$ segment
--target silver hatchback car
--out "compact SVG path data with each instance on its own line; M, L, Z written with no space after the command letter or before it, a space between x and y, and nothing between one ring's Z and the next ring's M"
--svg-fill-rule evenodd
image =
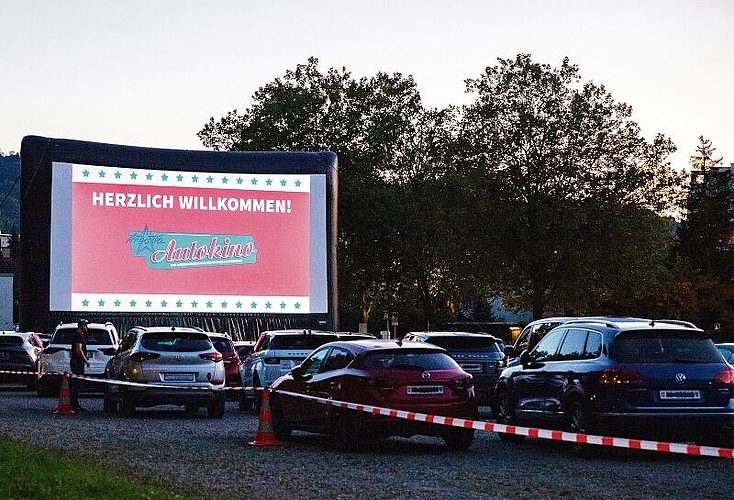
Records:
M105 384L104 401L104 410L108 412L118 412L126 417L132 415L137 407L150 407L160 405L184 405L187 412L195 413L202 406L206 406L209 418L222 418L225 407L225 370L222 354L215 349L207 333L198 328L180 327L134 327L124 336L118 353L109 360L105 369L106 379L123 381L131 384Z

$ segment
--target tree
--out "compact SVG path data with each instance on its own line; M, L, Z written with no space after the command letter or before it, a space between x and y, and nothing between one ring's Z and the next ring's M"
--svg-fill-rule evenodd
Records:
M485 252L481 267L498 269L500 278L492 286L511 303L531 309L535 318L547 312L584 312L603 303L603 293L610 293L608 284L599 280L615 273L655 273L661 263L649 261L650 252L664 259L673 241L660 231L648 240L638 234L650 225L638 225L638 217L674 211L680 202L683 176L673 171L665 158L676 149L670 140L659 134L650 144L641 137L639 126L630 119L632 111L628 105L615 102L604 87L588 82L581 85L577 67L565 59L559 68L533 62L528 54L520 54L514 59L498 59L499 65L487 68L479 78L467 80L467 90L476 95L476 100L464 108L457 159L483 196L475 197L477 217L475 228L490 251ZM626 248L624 267L609 267L621 245L608 244L632 239L645 240L646 247Z

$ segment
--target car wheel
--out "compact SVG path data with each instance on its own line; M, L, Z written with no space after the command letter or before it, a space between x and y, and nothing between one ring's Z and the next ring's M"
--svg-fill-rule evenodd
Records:
M108 413L115 413L117 410L117 405L110 392L109 388L109 384L105 386L103 396L103 412Z
M463 451L469 448L474 439L474 429L454 428L450 428L443 437L443 439L449 449L459 451Z
M359 449L363 444L363 439L358 433L350 412L345 411L334 414L332 422L332 438L335 448L342 451L353 451Z
M255 388L253 397L252 408L255 413L259 413L261 408L262 398L262 393L263 391L260 385L259 377L255 374L253 378L253 387Z
M224 414L225 410L225 402L218 399L210 403L207 407L207 414L209 418L222 418Z
M273 432L276 440L281 441L285 441L289 440L292 434L292 428L285 423L283 413L279 401L275 398L271 398L271 408L273 428Z
M199 408L198 405L194 404L186 404L185 407L185 412L191 414L197 413Z
M566 413L567 417L567 428L571 433L586 434L590 433L590 418L589 413L583 400L579 397L573 397L569 405ZM571 445L573 451L578 454L587 454L591 445L576 442L572 442Z
M495 418L498 423L506 425L515 425L514 409L511 402L509 393L507 389L501 389L497 394L495 414ZM517 443L524 440L525 436L514 434L502 433L498 433L499 439L504 442L510 442Z
M118 411L122 417L129 417L134 415L135 411L135 407L133 403L132 399L127 390L120 389L118 399Z

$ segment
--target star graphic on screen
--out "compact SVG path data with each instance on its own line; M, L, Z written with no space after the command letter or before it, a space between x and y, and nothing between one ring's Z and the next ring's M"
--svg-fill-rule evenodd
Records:
M106 174L104 170L100 170L98 174L100 178L105 178Z
M121 306L121 302L118 298L118 300L115 300L114 303L115 307L119 307Z
M167 306L167 301L163 300L162 302L161 300L161 307L166 308Z
M82 304L85 308L86 307L89 305L89 301L86 299L85 298L82 302Z
M89 177L90 173L89 171L85 169L82 174L83 174L83 177Z
M295 309L300 309L300 303L296 302L294 305Z
M295 181L295 183L296 187L300 187L301 186L301 182L302 181L299 180Z
M103 307L105 305L105 301L103 300L99 300L98 302L98 306L101 307Z
M176 306L179 308L181 308L183 305L182 301L180 300L176 302Z
M221 303L221 307L224 309L228 308L227 307L227 303L228 302L224 301Z
M145 303L146 307L150 307L152 306L152 302L151 300L147 300Z
M208 183L213 183L214 178L211 176L210 176L206 178L207 182Z
M168 175L164 173L161 177L162 181L164 181L164 182L168 180Z
M184 181L183 180L183 175L179 174L177 177L177 181L180 182Z
M243 302L239 301L236 304L236 308L241 309L243 304L241 303Z
M148 180L152 180L153 176L152 173L148 173L147 175L146 173L146 179Z
M270 302L267 302L266 305L266 309L271 309L272 305Z
M287 185L287 181L284 179L280 181L280 185L283 187L285 187Z
M257 303L253 301L251 304L251 308L253 309L257 308Z
M206 304L207 308L211 308L213 305L214 304L210 301L206 302Z
M198 302L193 300L191 304L192 308L197 308L198 306Z
M286 308L286 304L285 302L281 302L280 307L281 309L285 309Z
M137 179L137 175L139 175L135 172L132 172L130 176L132 180L136 180Z
M252 178L251 183L253 185L257 185L257 181L258 182L256 178Z
M237 180L237 184L240 185L243 183L243 179L240 177L238 177Z
M116 179L120 179L122 175L122 173L118 171L116 171L114 175Z
M229 179L227 177L223 177L222 179L222 183L227 184Z
M192 181L193 183L197 183L198 181L198 177L197 175L193 175L192 177Z
M137 303L137 301L133 300L130 301L130 306L132 307L136 307Z
M151 232L148 227L147 222L144 227L140 233L142 233L142 238L138 238L139 242L137 248L132 248L133 255L144 255L155 252L153 245L154 238L148 237ZM130 238L128 238L127 242L130 243Z
M271 186L273 181L271 180L273 179L267 179L266 181L266 185L269 186Z

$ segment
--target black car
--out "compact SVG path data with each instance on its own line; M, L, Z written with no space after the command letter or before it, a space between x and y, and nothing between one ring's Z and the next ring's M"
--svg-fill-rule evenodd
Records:
M734 369L725 362L706 332L689 323L665 320L642 320L635 318L617 318L613 320L577 320L568 322L552 330L530 351L520 354L520 364L503 370L496 387L494 412L498 423L559 429L582 433L653 439L694 441L729 446L734 442ZM500 434L502 440L518 440L523 436Z
M479 333L444 331L427 331L425 332L410 332L404 336L403 340L407 341L426 342L444 348L462 369L473 376L476 397L479 405L490 406L492 399L497 379L505 365L504 344L502 340L492 335L485 333Z

